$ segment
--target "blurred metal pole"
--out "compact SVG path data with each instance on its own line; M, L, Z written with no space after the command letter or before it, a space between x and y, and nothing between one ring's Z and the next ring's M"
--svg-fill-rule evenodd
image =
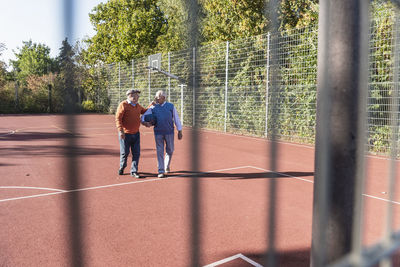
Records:
M353 229L358 228L354 225L359 215L354 214L355 206L360 205L355 196L360 188L364 165L363 155L364 139L365 134L362 130L365 118L367 82L368 76L368 59L369 1L359 0L340 0L334 1L320 0L319 27L318 75L317 84L318 89L316 139L315 172L313 223L311 260L312 266L325 266L350 252L357 240L353 240Z
M198 36L199 36L198 23L198 16L199 8L197 0L190 0L188 3L188 11L189 27L188 31L189 37L189 47L193 47L192 60L189 60L189 67L192 63L192 78L188 81L192 81L191 88L193 92L193 124L191 138L191 149L190 153L192 155L191 162L191 171L194 173L199 173L199 152L199 131L195 116L199 116L196 110L195 91L198 87L197 79L199 70L198 69L198 64L196 64L196 47L199 41ZM201 258L201 241L200 237L201 227L200 183L198 176L193 176L191 180L191 204L190 208L191 216L191 262L190 266L195 267L200 266Z
M399 8L395 7L395 22L393 27L394 45L393 54L394 52L393 81L393 91L391 96L390 111L390 119L391 125L390 132L391 136L390 153L390 165L389 172L388 197L389 201L387 203L386 212L385 227L383 239L383 243L386 248L390 248L393 242L392 236L395 229L393 212L395 211L393 201L396 194L397 161L398 153L399 127L399 67L400 61L399 57L400 33L399 28L400 24L399 17ZM392 267L392 260L390 257L382 260L380 266L383 267Z
M68 133L65 142L65 149L64 153L66 158L65 169L66 176L68 180L66 186L68 190L71 190L80 188L80 179L78 165L78 148L76 140L76 123L74 114L76 107L76 98L74 84L74 71L71 66L67 66L66 71L65 84L66 88L66 97L65 110L66 114L65 127ZM81 193L77 192L67 195L67 210L69 217L69 237L68 244L70 247L70 265L75 267L84 266L84 253L82 245L83 236L82 235L82 219L80 206L81 198ZM74 40L73 28L75 0L63 0L64 14L64 33L69 41Z
M279 52L279 48L278 44L279 40L279 35L278 31L279 27L278 16L277 14L279 6L278 0L270 0L269 3L264 1L264 11L265 17L270 19L269 29L271 33L269 41L271 46L269 57L269 63L271 68L270 87L267 87L271 94L271 122L269 150L269 167L266 168L271 171L272 177L267 181L268 189L268 205L266 217L267 223L267 238L266 236L267 250L264 259L264 265L270 267L279 266L276 248L276 233L278 233L277 212L276 203L278 189L277 178L277 171L278 143L276 142L277 132L279 121L279 106L280 78L280 71L278 59Z

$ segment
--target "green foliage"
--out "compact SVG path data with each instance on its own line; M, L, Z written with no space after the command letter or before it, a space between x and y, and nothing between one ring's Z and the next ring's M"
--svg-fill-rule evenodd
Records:
M96 111L95 105L93 101L91 100L86 100L82 102L82 107L84 111L89 111L91 112Z
M157 45L157 38L165 32L166 21L162 12L157 4L157 0L115 0L100 4L93 9L93 13L89 14L90 20L97 32L89 41L88 55L93 62L100 61L109 63L114 62L128 62L135 57L147 55L153 53Z
M295 0L297 1L289 0L281 1L280 13L281 29L286 30L297 28L298 29L313 25L316 26L318 22L318 18L319 10L318 0Z
M264 16L264 0L199 0L204 14L204 17L201 23L201 34L204 42L217 41L227 41L262 34L266 27L266 23L267 19Z
M16 113L18 110L18 108L15 97L15 83L13 82L9 82L5 83L0 84L0 113L4 114L9 113Z
M50 48L43 44L38 44L34 43L30 40L31 41L23 42L22 48L19 48L19 52L15 53L17 59L10 62L14 70L16 78L19 82L24 83L26 82L26 78L31 75L42 75L46 74L51 71L55 68L55 61L51 59L50 54Z
M182 0L159 0L159 4L160 8L164 15L166 20L165 28L165 32L157 38L157 44L156 51L166 52L179 50L184 49L189 47L187 26L188 24L188 17L185 6L186 1Z
M390 126L389 128L390 116L389 109L394 88L393 83L393 73L394 59L393 48L394 14L393 9L390 3L385 3L381 1L372 1L372 8L374 16L372 22L370 44L371 49L370 56L370 75L368 113L368 134L368 143L373 151L378 152L382 152L389 147Z
M60 72L57 78L57 88L64 96L64 111L69 112L77 111L77 104L80 104L78 100L78 91L79 87L77 76L78 73L75 64L74 56L75 54L71 46L66 38L62 43L62 47L60 49L60 53L58 57L58 61L60 68Z

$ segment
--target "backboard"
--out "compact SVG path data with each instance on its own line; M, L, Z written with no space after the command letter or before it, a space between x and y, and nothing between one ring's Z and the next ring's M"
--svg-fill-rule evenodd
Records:
M161 55L163 54L159 53L158 54L150 55L149 57L149 61L148 66L152 68L155 68L159 70L161 69ZM150 70L153 72L155 72L155 70Z

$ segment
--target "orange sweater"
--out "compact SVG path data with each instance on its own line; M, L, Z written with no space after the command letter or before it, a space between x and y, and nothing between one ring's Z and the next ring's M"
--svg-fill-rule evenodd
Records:
M116 126L120 132L123 129L124 133L133 134L138 132L139 131L140 123L140 115L145 113L146 109L137 103L135 107L128 103L126 99L119 104L116 114Z

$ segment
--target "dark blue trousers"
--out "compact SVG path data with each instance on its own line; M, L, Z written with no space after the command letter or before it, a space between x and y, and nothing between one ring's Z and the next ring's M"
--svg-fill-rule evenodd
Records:
M125 139L121 139L121 137L119 137L120 149L120 169L124 169L127 165L128 155L129 157L130 152L132 152L132 161L130 173L134 173L138 172L138 167L140 155L140 133L138 132L134 134L125 134Z

